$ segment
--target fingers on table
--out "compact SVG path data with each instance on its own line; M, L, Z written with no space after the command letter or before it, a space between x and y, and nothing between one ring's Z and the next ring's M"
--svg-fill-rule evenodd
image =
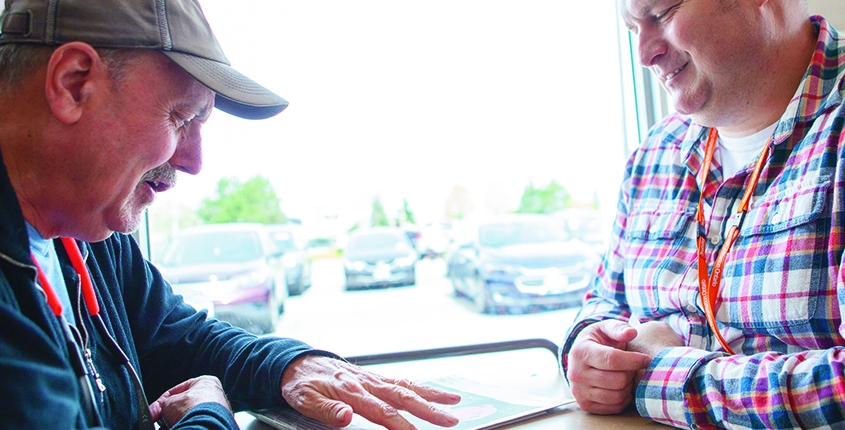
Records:
M458 422L457 418L441 410L435 405L427 401L436 401L442 403L454 404L460 401L460 397L458 396L405 380L393 380L387 379L373 388L369 391L395 409L405 410L414 415L425 420L441 426L454 426ZM438 401L442 398L443 402Z
M403 379L395 379L391 381L395 385L411 390L424 399L428 401L443 404L453 405L459 403L461 399L460 395L443 391L426 385L419 384L409 380Z

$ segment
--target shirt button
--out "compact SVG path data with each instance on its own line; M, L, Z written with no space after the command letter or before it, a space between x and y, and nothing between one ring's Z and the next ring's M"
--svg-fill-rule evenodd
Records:
M720 236L716 234L712 234L709 238L710 243L713 245L717 245L721 242L721 238Z

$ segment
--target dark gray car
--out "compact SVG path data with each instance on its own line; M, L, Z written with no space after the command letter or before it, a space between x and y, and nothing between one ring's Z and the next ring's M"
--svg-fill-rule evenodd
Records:
M301 294L311 286L311 277L312 258L309 252L304 231L301 225L291 223L289 224L266 225L271 239L279 250L283 253L282 260L286 273L288 291L291 296L296 296Z
M348 243L343 256L346 282L345 289L349 290L400 285L412 285L416 283L415 264L419 256L405 231L397 227L374 227L356 230L350 233Z

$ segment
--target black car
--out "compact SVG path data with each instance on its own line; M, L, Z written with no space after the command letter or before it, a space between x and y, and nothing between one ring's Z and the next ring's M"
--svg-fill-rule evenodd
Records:
M482 313L520 313L551 308L555 309L581 305L598 263L597 255L584 243L568 238L564 230L549 215L513 214L497 217L479 224L472 230L471 240L462 244L452 252L448 260L447 272L457 296L469 298L475 309Z
M398 285L412 285L416 283L415 264L418 256L414 247L405 230L397 227L374 227L355 230L349 234L349 240L343 256L346 281L345 289L350 290Z
M286 273L288 293L292 296L300 295L311 286L311 273L312 259L307 246L307 241L302 226L297 224L278 224L265 226L271 239L279 250L283 253L282 260Z

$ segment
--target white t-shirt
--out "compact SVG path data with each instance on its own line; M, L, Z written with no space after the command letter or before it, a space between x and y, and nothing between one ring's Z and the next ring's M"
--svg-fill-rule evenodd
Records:
M719 134L719 144L714 156L721 166L724 179L730 178L742 169L756 161L764 146L772 135L777 124L775 123L756 133L749 136L734 138Z

